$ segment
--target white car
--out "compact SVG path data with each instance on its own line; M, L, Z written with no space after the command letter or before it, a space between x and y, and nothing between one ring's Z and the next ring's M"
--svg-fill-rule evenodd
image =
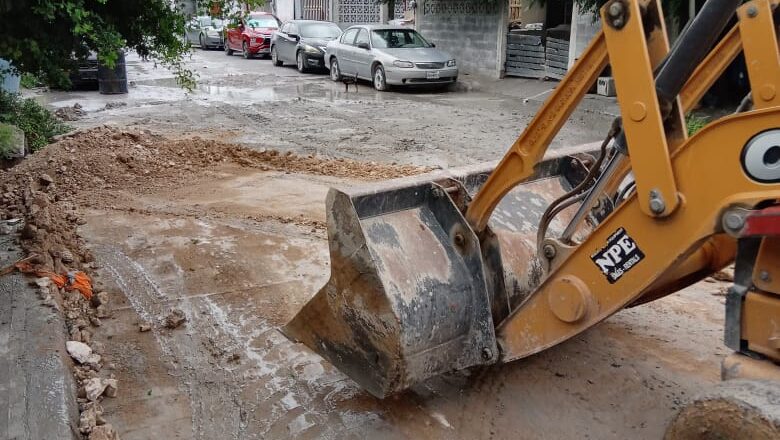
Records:
M327 45L324 58L326 67L330 69L330 76L333 81L340 81L344 75L372 81L376 90L383 91L390 85L409 86L414 85L437 84L447 85L457 82L458 72L456 60L446 52L435 48L434 44L428 42L416 31L406 27L382 25L358 25L346 29L339 39L332 41Z

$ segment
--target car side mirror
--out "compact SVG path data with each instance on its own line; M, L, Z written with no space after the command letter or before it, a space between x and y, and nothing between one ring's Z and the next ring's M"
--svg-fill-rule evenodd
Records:
M358 43L357 46L359 48L367 50L370 50L370 47L368 43L362 42L360 43Z
M435 43L430 43L431 47L436 47Z
M298 41L300 40L300 36L296 34L292 33L288 33L288 36L291 38L296 39L294 40Z

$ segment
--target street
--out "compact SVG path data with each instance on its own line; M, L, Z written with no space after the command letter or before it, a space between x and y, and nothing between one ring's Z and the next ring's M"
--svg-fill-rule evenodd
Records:
M194 94L179 89L170 73L135 58L128 58L129 95L100 95L96 92L39 92L35 98L56 109L80 104L86 114L68 123L84 131L49 147L46 156L32 158L17 167L20 181L48 172L57 183L53 193L80 209L79 243L93 254L96 289L108 291L110 313L94 331L107 371L119 381L118 397L102 400L105 415L123 439L387 438L470 439L661 438L667 424L690 396L719 381L721 358L729 351L722 345L724 282L704 282L661 300L620 312L592 330L537 355L513 363L443 375L385 400L376 399L306 348L290 342L278 331L325 282L330 272L323 200L330 186L346 186L499 159L529 121L555 82L518 79L491 81L465 77L454 90L396 90L382 94L364 82L348 90L324 74L299 74L293 67L275 68L268 59L250 60L195 48L190 62L201 78ZM601 141L618 111L614 101L588 96L552 147ZM164 321L172 309L182 310L187 321L175 329Z
M455 92L433 89L397 89L387 93L376 92L368 82L351 85L347 93L344 84L331 82L326 72L299 74L294 66L274 67L268 59L243 59L240 55L227 56L219 50L202 51L195 46L190 64L199 77L199 85L194 93L188 94L177 86L171 74L133 57L128 57L128 77L131 82L129 95L100 95L94 92L56 92L41 98L56 107L80 104L89 115L71 125L85 127L107 123L123 126L139 126L160 134L228 140L255 148L272 148L296 153L441 167L448 167L498 159L532 117L555 83L515 78L498 81L474 79L464 74ZM576 112L554 146L600 141L618 111L615 103L594 96L586 99L584 108ZM108 103L127 106L105 110Z

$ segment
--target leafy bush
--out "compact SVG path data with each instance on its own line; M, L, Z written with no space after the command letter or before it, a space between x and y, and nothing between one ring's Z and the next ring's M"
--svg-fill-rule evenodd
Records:
M30 89L44 86L45 84L41 77L37 75L30 73L23 73L21 76L20 84L22 88Z
M0 122L18 126L25 134L29 148L33 151L40 149L49 143L54 136L65 133L71 129L70 127L59 120L48 110L31 98L24 99L19 95L0 91Z

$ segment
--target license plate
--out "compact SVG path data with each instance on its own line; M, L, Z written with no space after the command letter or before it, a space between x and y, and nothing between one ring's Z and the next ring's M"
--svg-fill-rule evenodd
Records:
M426 78L429 79L439 79L439 71L433 71L431 72L427 72L426 74Z

